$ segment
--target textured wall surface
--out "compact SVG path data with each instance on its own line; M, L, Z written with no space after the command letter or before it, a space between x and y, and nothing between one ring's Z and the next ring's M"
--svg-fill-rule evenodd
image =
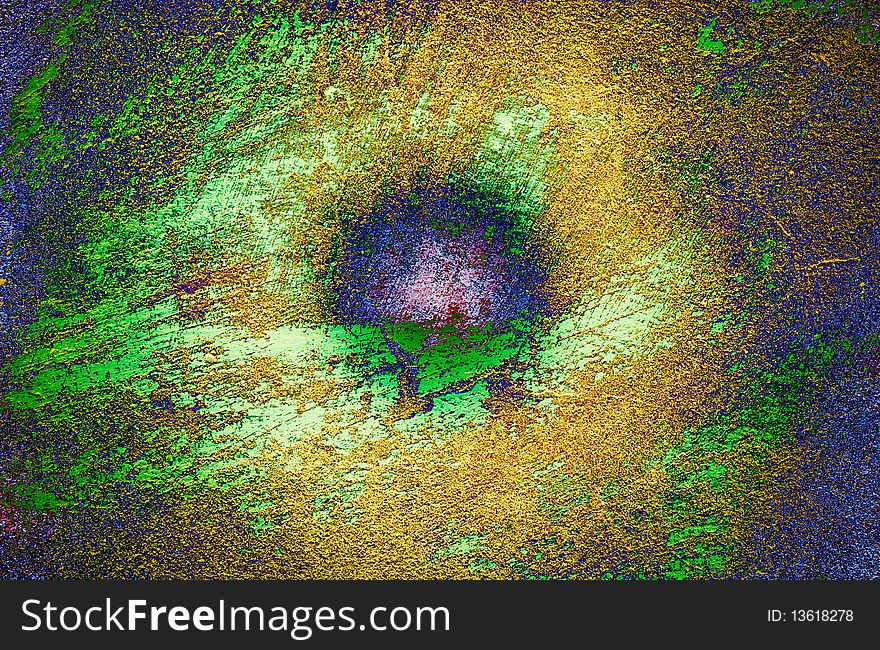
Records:
M575 578L631 579L880 577L880 13L868 3L849 0L394 2L15 0L0 8L0 571L4 577Z

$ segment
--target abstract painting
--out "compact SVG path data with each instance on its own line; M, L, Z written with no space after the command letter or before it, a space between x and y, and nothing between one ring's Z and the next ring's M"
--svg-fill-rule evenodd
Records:
M0 7L0 575L11 579L69 578L844 579L880 576L880 9L860 0L611 1L219 0L13 0Z

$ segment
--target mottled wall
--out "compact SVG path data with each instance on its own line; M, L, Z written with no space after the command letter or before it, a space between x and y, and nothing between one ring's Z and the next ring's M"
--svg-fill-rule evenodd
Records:
M207 577L730 578L876 577L880 571L878 265L879 36L877 11L860 2L337 2L19 3L3 9L0 277L0 572L13 577Z

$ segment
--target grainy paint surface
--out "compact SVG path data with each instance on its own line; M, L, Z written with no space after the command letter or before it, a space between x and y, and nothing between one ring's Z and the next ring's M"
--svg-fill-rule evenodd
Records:
M878 13L855 1L617 2L128 2L72 0L3 6L0 74L0 575L7 577L576 578L634 579L876 577L880 574L880 266L880 74Z

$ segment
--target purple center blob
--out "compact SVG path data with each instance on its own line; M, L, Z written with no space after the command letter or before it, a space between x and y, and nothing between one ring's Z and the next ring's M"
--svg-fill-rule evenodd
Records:
M541 287L547 272L546 256L539 254L536 246L529 244L522 216L510 210L499 197L445 185L408 193L400 199L390 198L346 232L334 274L337 313L345 323L383 324L412 323L435 330L451 327L459 331L503 329L516 319L527 319L542 310Z
M375 272L374 281L367 289L368 298L380 318L396 323L411 322L434 327L443 327L449 325L481 329L492 322L494 316L503 311L510 278L501 251L483 236L473 233L459 233L449 238L436 231L428 230L408 248L394 247L383 251L374 258Z

